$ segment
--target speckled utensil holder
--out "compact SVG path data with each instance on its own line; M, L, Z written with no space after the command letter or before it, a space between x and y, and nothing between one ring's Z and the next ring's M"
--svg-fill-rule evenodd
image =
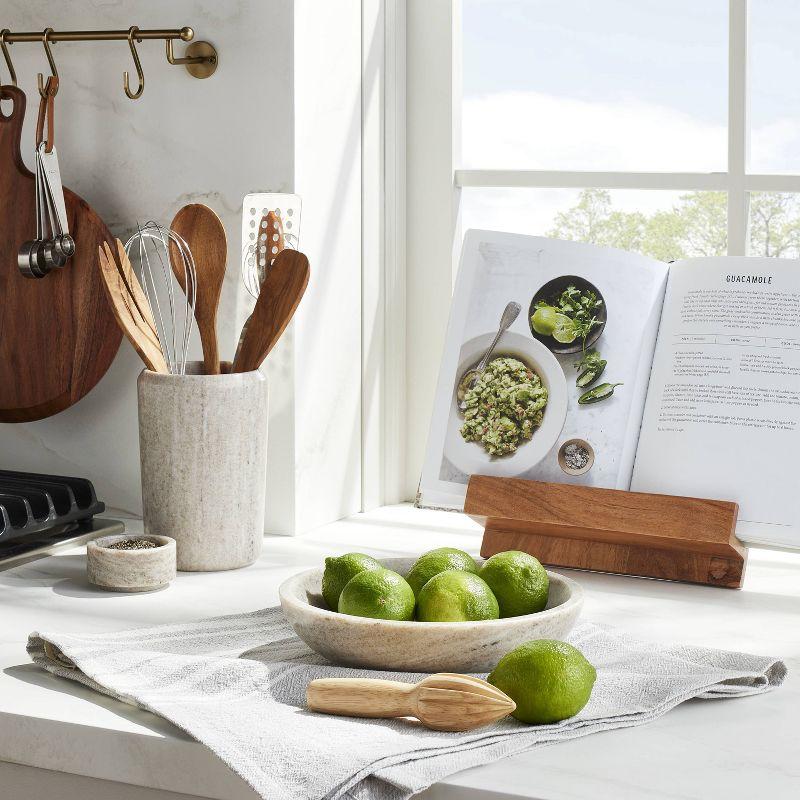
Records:
M177 547L177 569L183 571L210 571L234 569L252 564L259 556L263 537L265 508L268 398L268 380L259 372L213 375L203 375L201 362L189 362L186 375L169 375L143 370L138 380L138 398L144 533L174 537Z

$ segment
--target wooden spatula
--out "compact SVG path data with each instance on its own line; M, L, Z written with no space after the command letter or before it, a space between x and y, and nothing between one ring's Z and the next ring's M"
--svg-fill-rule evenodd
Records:
M149 338L158 344L158 333L150 304L134 271L121 240L116 240L118 260L115 264L129 292L137 310L141 316L150 334ZM114 262L108 243L103 243L107 259L111 262Z
M275 258L286 246L281 219L272 211L270 211L261 218L255 254L255 273L258 277L257 282L259 291L265 277ZM244 323L237 345L234 361L240 350L246 334L252 315ZM262 254L260 249L263 245L266 251Z
M254 310L247 324L247 329L238 352L235 357L231 371L235 373L252 371L258 369L289 323L307 287L310 273L308 260L303 253L285 248L276 257L261 286L261 291Z
M98 247L98 254L103 285L113 313L122 332L134 347L148 369L155 372L168 373L169 371L157 338L149 323L138 309L137 304L117 265L110 247L104 242L102 247Z
M311 711L348 716L371 718L417 717L427 728L444 731L467 731L490 724L506 716L515 710L516 706L513 700L500 690L485 681L470 676L445 673L430 675L417 684L373 679L320 679L312 681L307 688L307 706Z
M203 204L190 204L180 209L171 223L171 229L183 238L191 251L195 263L197 282L194 310L202 345L205 374L220 374L220 362L217 333L217 314L227 261L227 241L224 226L214 211ZM182 259L175 244L170 241L170 259L173 271L182 288L186 292L186 276Z

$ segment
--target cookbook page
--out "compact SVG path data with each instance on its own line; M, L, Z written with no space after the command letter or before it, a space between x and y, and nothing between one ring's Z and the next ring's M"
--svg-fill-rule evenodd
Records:
M632 490L732 500L740 504L737 535L747 542L800 548L800 505L797 501L798 482L794 456L800 446L800 271L796 261L767 258L696 258L672 264L632 482Z
M664 263L611 248L507 233L471 230L465 235L435 399L418 500L420 505L461 510L470 474L492 475L628 489L636 447L668 268ZM511 302L519 305L519 315L502 336L480 381L465 397L468 408L459 407L458 386L466 372L480 361L497 331L505 309ZM586 352L596 352L594 367L577 366L584 356L582 332L586 332ZM578 403L582 394L595 389L594 402ZM572 448L572 439L580 439L587 447ZM620 383L610 394L602 385ZM607 362L600 373L599 360ZM581 374L583 386L575 384Z

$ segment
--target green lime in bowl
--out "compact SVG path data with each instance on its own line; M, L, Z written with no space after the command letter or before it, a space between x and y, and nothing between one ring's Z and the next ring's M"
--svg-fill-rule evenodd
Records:
M506 618L432 622L382 619L339 613L330 610L322 595L324 567L320 566L290 577L278 588L283 613L296 634L310 648L335 664L373 669L418 672L488 672L494 669L502 657L521 644L536 639L563 639L575 625L583 605L583 593L579 584L572 579L555 572L547 572L549 587L547 605L541 612ZM401 576L409 574L418 558L379 558L383 567ZM476 557L475 563L479 571L485 561Z

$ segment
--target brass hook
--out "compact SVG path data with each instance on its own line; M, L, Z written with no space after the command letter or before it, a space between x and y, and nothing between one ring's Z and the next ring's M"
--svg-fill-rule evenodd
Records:
M6 41L6 37L10 32L9 28L4 28L0 33L0 44L6 64L10 74L11 84L16 87L17 85L17 77L10 55L8 48L9 42Z
M53 29L49 27L43 31L42 41L50 68L52 77L58 78L58 72L52 54L48 40L51 33L53 33ZM47 99L48 95L45 87L43 74L39 72L37 76L38 90L42 99ZM56 82L55 91L52 92L53 96L58 92L58 85Z
M144 76L141 64L135 44L135 37L139 30L137 26L133 26L129 29L128 36L128 41L138 77L139 85L135 93L130 90L128 70L123 73L124 81L124 89L127 97L134 100L139 98L143 94L145 83Z

